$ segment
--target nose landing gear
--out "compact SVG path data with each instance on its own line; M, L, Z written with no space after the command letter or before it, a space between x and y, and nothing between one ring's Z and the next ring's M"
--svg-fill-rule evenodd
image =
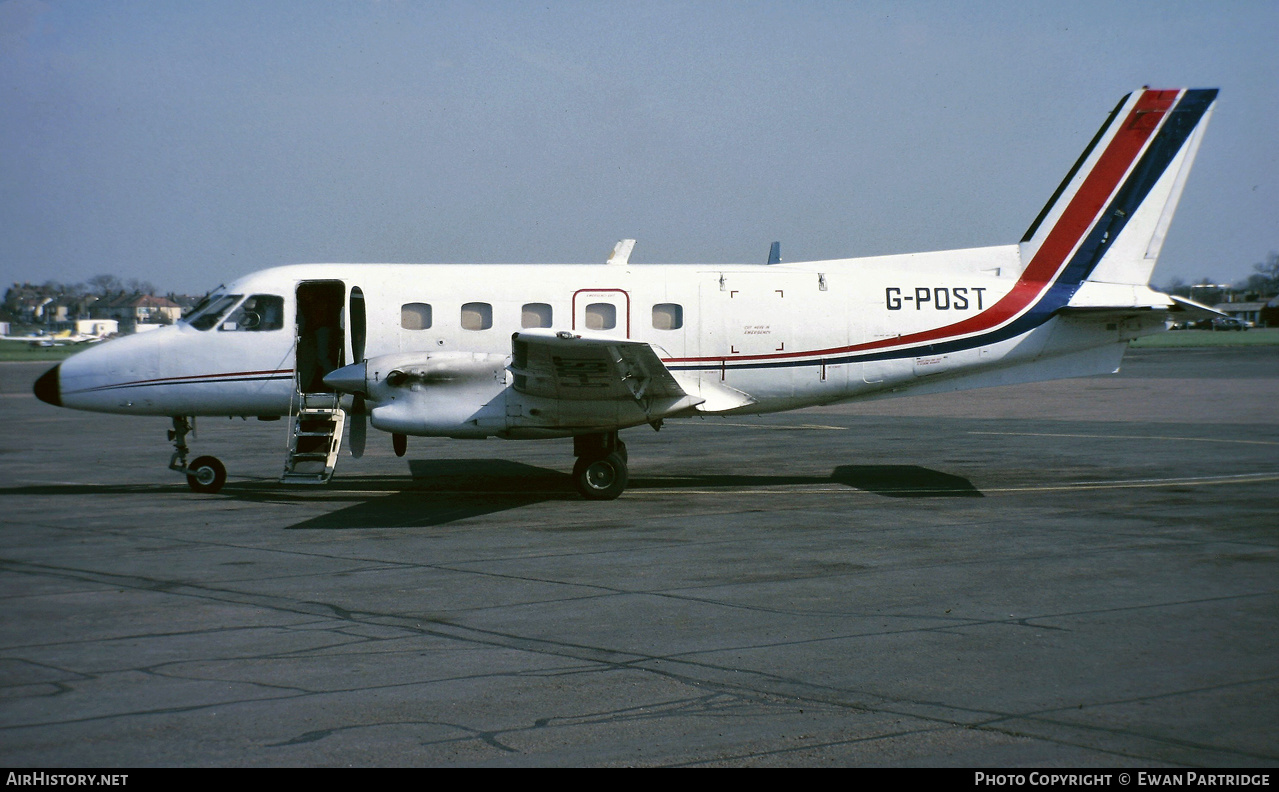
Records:
M199 456L188 465L187 460L189 449L185 442L186 434L194 432L194 418L176 416L172 418L173 428L168 431L168 439L173 442L175 449L169 464L170 469L185 475L190 488L196 492L210 494L218 492L226 482L226 468L217 458L210 456Z

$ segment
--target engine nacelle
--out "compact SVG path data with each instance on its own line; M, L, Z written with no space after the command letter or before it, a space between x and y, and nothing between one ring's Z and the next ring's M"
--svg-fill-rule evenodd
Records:
M501 432L506 424L507 357L493 354L452 352L415 352L380 356L335 371L325 378L325 382L341 391L364 394L372 426L382 431L407 435L461 437L487 437Z

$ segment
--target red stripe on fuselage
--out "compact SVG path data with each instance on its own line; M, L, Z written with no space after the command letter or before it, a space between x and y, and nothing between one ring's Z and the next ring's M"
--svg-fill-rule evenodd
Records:
M932 342L987 331L1015 317L1033 305L1053 283L1067 263L1069 257L1096 221L1098 213L1104 208L1178 96L1178 90L1145 91L1126 118L1012 289L1001 299L977 316L927 331L845 347L780 354L678 358L667 360L672 363L761 360L850 353Z
M212 383L225 378L284 374L292 374L292 369L277 370L219 373L160 378L125 382L68 392L77 393L126 387L137 387L158 384L178 384L192 380L207 380Z

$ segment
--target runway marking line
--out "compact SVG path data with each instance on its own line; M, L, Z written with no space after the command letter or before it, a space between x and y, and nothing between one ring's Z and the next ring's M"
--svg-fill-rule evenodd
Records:
M999 493L1040 492L1145 488L1177 486L1200 486L1259 483L1279 480L1279 472L1264 473L1154 479L1121 480L1112 482L1092 481L1008 487L975 488L974 492L984 495ZM906 488L877 491L841 485L836 487L816 487L785 489L729 488L712 490L694 489L646 490L638 487L628 490L627 496L675 494L726 495L758 494L763 495L805 495L855 492L870 495L889 495L901 493L943 496L947 494L971 495L973 491L945 489Z
M1154 440L1240 444L1269 445L1279 445L1277 441L1227 439L1173 436L1096 434L1054 433L1006 432L982 431L970 431L966 434L976 435L1071 438L1082 439L1117 439Z
M681 424L680 428L687 426L700 426L708 428L729 427L760 429L789 430L848 430L849 427L815 424L785 425L778 425L719 422L714 423L704 422Z

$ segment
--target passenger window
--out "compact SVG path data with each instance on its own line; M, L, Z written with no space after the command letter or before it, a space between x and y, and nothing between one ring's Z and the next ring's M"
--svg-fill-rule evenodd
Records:
M654 304L652 311L652 325L654 329L663 330L676 330L682 328L683 322L681 305L672 303Z
M548 328L552 326L552 309L549 304L539 303L532 303L522 306L521 328Z
M401 306L401 328L411 330L418 330L429 329L432 325L432 305L421 303L409 303Z
M615 305L608 303L594 303L587 306L585 310L585 324L587 329L594 330L610 330L615 328L617 323Z
M465 303L461 309L461 323L464 330L485 330L492 327L492 308L490 304L478 302Z
M223 331L267 331L278 330L283 327L283 298L275 295L252 295L239 306L219 328Z

